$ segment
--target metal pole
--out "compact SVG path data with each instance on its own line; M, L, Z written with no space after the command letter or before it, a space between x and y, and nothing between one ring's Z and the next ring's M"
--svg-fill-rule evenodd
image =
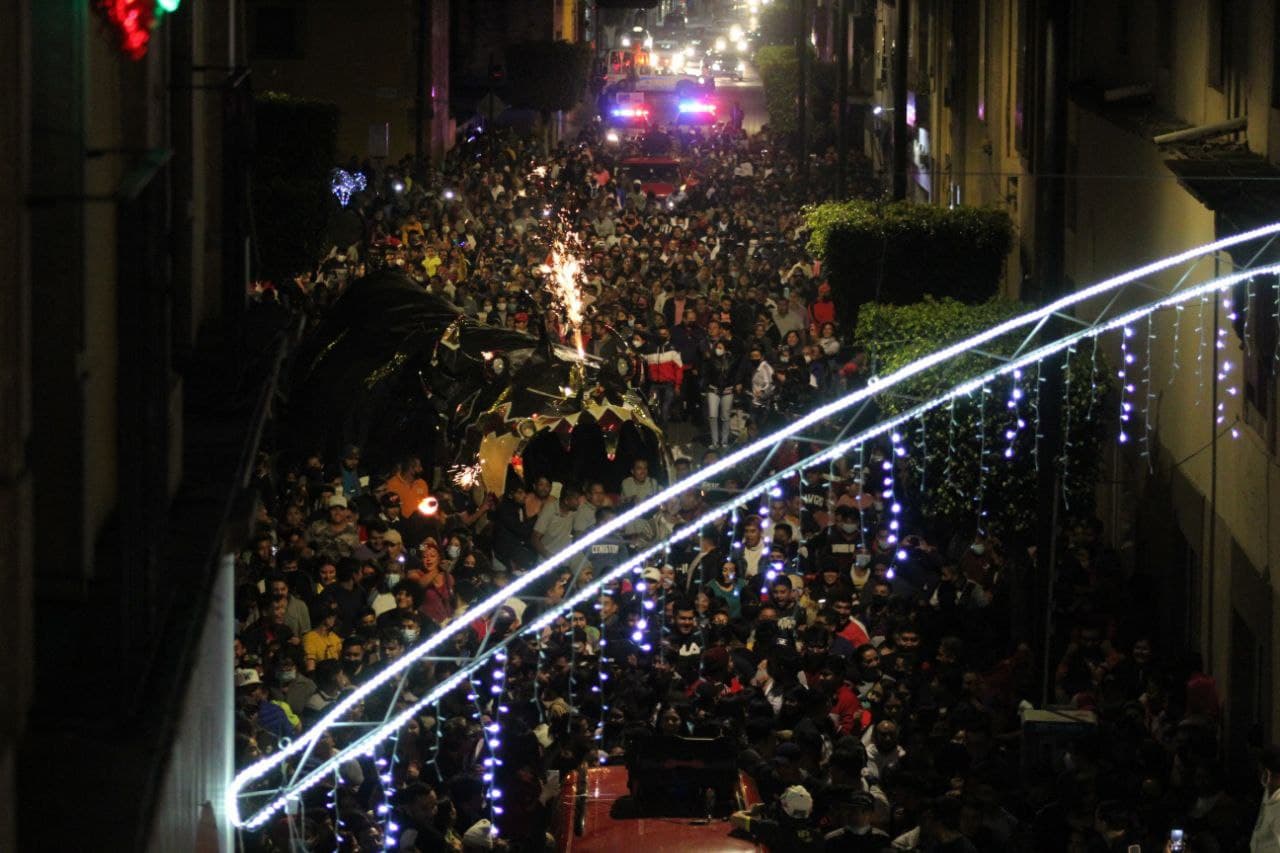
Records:
M892 89L893 93L893 151L892 176L893 198L897 200L906 200L908 187L907 162L907 79L910 27L910 8L912 0L898 0L896 7L896 34L893 48L894 59Z
M837 170L836 193L837 199L843 199L846 194L846 187L848 160L848 120L847 115L849 60L848 18L846 0L836 0L835 22L838 29L836 42L838 54L837 59L837 87L836 91L837 111Z
M809 173L808 154L808 118L807 93L809 74L809 47L808 36L811 26L809 10L809 0L796 0L799 18L796 36L797 59L798 65L797 115L799 166L799 176L803 193L807 198Z

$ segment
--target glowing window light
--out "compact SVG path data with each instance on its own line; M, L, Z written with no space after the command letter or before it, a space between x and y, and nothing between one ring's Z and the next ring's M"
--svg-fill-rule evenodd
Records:
M952 357L1031 323L1043 323L1053 314L1112 289L1201 255L1280 232L1278 222L1151 263L1100 283L998 325L916 361L858 391L820 407L783 428L728 455L689 478L669 486L592 531L489 598L473 606L471 612L480 618L547 575L551 570L614 531L720 473L820 421L908 379ZM738 496L743 500L759 495L782 478L811 465L834 458L857 445L880 435L956 397L978 391L989 381L1041 360L1083 340L1140 320L1162 308L1174 306L1255 276L1280 274L1280 264L1205 282L1113 319L1102 326L1085 329L1014 359L861 434L784 469L762 485ZM240 818L237 799L239 792L298 752L311 748L323 732L369 694L401 673L467 626L460 619L438 632L340 701L313 729L270 756L263 758L238 773L227 790L228 816L234 826L258 826L267 820L291 795L282 796L246 821ZM290 790L295 792L316 783L325 773L379 732L367 749L400 727L392 721L328 759L309 775L310 784L295 783ZM694 530L730 510L711 511L695 522ZM580 600L576 595L550 612L557 615ZM611 572L586 589L595 589L604 579L617 577Z

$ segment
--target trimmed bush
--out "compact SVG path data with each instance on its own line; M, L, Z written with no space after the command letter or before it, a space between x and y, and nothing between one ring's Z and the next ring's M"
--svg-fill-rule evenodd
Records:
M281 282L313 268L317 259L324 254L326 224L335 203L329 189L329 174L336 160L339 111L335 104L269 92L256 96L254 105L255 145L252 178L257 260L256 278Z
M1090 351L1075 354L1069 361L1063 417L1066 440L1065 459L1036 458L1040 373L1035 367L1026 368L1019 379L1008 378L942 406L898 431L911 452L916 488L910 498L926 516L945 522L953 530L971 532L978 524L978 512L984 512L983 528L994 522L1005 535L1028 535L1037 525L1037 464L1065 465L1064 492L1069 512L1091 511L1101 459L1100 447L1110 428L1110 410L1103 405L1111 386L1111 370ZM971 305L952 299L926 299L904 306L870 303L861 308L854 336L866 350L879 375L887 374L917 359L1029 310L1029 306L1012 300L994 299ZM975 353L962 356L908 381L876 399L886 416L906 411L923 399L933 398L996 364L990 357ZM1017 332L986 345L986 353L1011 355L1024 336ZM1023 395L1015 408L1008 405L1015 380ZM1044 362L1043 371L1063 369L1061 363ZM980 475L979 459L986 470Z
M809 250L822 260L834 294L847 323L860 305L872 301L901 305L916 302L926 295L952 298L972 304L992 297L997 291L1006 258L1014 241L1011 218L1002 209L959 206L954 208L904 202L879 202L855 200L814 205L805 212L810 234Z

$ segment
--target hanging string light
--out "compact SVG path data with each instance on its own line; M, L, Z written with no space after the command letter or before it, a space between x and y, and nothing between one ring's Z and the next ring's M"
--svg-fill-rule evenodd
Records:
M1234 278L1229 276L1195 286L1032 351L923 402L903 415L889 418L824 452L837 452L882 435L915 417L962 394L984 389L989 382L1057 351L1086 336L1096 339L1102 333L1134 323L1156 310L1201 296L1215 288L1221 289L1248 276ZM229 818L234 825L249 827L260 826L296 798L298 791L313 785L339 761L348 749L363 749L365 744L376 744L389 737L391 728L402 723L402 715L398 716L359 738L348 747L321 763L319 767L303 775L289 786L287 792L267 801L246 819L240 815L237 798L246 785L261 778L273 768L313 743L317 735L305 735L289 746L241 771L228 789ZM402 659L362 685L340 702L320 723L327 725L345 713L371 691L405 673L406 668L453 634L445 628L431 641L421 644ZM510 596L544 575L546 567L566 558L562 553L515 582L503 594ZM421 702L433 701L466 677L447 679L430 692ZM585 537L564 552L577 552L608 532L605 526ZM753 487L742 493L742 500L748 500L762 493ZM1280 265L1274 265L1253 272L1271 274L1280 272ZM655 504L672 496L673 492L668 490L651 499ZM712 517L722 517L717 509L696 520L701 523ZM494 606L490 600L477 603L478 610ZM933 363L933 356L916 362L922 370L925 363ZM803 417L786 428L791 428L806 421ZM623 513L615 522L625 523L627 514ZM775 476L765 483L776 483L781 477ZM637 510L650 508L644 502L637 506ZM677 492L687 487L681 484L673 488ZM324 732L323 725L312 731ZM969 347L975 339L965 340ZM767 440L778 440L776 434ZM543 624L540 618L534 625ZM559 613L559 605L552 612Z
M1143 389L1143 433L1141 457L1147 461L1148 473L1154 473L1151 450L1152 427L1151 422L1151 409L1152 401L1155 395L1152 389L1152 347L1155 336L1153 318L1147 317L1146 350L1143 371L1142 385Z
M987 396L991 391L985 383L979 388L978 413L979 451L978 456L978 479L977 488L974 498L978 530L985 531L984 520L986 515L985 502L985 489L987 469L986 459L987 455L986 420Z
M1239 387L1235 383L1234 374L1237 373L1235 366L1226 356L1228 336L1228 323L1235 321L1238 317L1229 294L1222 297L1222 307L1226 314L1215 333L1215 348L1219 352L1216 379L1228 396L1235 397L1239 395ZM1218 400L1215 404L1215 423L1222 426L1226 419L1225 401ZM1240 434L1238 427L1233 424L1230 429L1232 439L1238 439Z
M905 484L899 484L897 480L897 461L906 459L907 453L901 434L895 431L891 435L892 456L883 463L885 472L883 499L890 514L888 542L893 546L893 558L885 574L890 581L895 578L897 564L907 558L907 552L898 545L901 535L902 500L905 494Z
M1021 414L1021 402L1024 396L1024 392L1020 385L1023 374L1019 368L1013 371L1011 386L1006 406L1012 416L1012 420L1004 435L1007 442L1003 455L1005 459L1013 459L1015 452L1015 443L1021 431L1027 425Z
M1126 443L1129 438L1127 426L1130 420L1132 405L1129 401L1129 395L1134 393L1135 388L1128 376L1129 370L1136 358L1129 349L1129 342L1134 333L1132 327L1126 326L1122 330L1121 343L1121 364L1117 370L1121 388L1120 401L1118 442L1122 444Z
M1040 442L1043 437L1041 429L1041 409L1040 402L1043 385L1047 381L1043 374L1043 362L1038 361L1035 366L1036 370L1034 392L1031 403L1034 414L1034 436L1032 456L1036 473L1040 471ZM1070 409L1069 402L1063 409Z

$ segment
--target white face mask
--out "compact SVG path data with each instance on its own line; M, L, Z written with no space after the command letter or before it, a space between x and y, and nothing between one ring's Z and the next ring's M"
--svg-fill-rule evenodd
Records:
M388 573L386 577L388 587L393 587L401 581L402 577L400 573Z
M976 543L971 546L972 553L978 556L982 556L985 552L985 544L981 543Z
M870 554L859 554L855 556L854 565L860 568L866 567L870 561Z
M854 534L857 530L857 525L852 523L841 523L839 526L842 532L846 534Z
M459 555L461 550L460 546L454 545L449 545L446 550L447 554L450 559L456 559Z

